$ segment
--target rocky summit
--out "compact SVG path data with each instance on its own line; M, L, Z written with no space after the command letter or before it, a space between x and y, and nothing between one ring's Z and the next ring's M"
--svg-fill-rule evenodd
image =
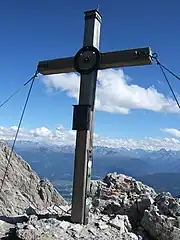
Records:
M61 197L48 180L41 180L37 175L25 161L14 152L12 158L3 187L0 193L0 239L40 240L57 239L69 240L74 239L98 239L140 240L180 240L180 199L172 197L171 193L156 193L153 189L130 177L122 174L112 173L107 174L103 180L91 181L90 193L87 201L90 207L89 221L87 225L74 224L70 220L70 214L71 206ZM10 149L5 143L0 143L0 178L2 182L4 172L6 167Z
M7 216L19 214L24 214L26 209L29 207L33 207L39 210L41 210L54 204L62 205L67 203L58 193L54 188L52 184L46 179L40 179L37 174L33 171L28 163L27 163L19 156L14 152L13 152L4 181L2 187L2 183L8 162L9 155L11 150L6 143L0 142L0 190L1 188L0 195L0 215L5 215Z

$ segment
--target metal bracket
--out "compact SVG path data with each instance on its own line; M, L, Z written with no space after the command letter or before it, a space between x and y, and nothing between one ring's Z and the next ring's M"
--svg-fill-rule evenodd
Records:
M79 131L89 130L90 128L90 116L91 106L89 105L72 105L74 106L73 121L73 125L72 130L81 130Z
M89 74L93 72L95 70L99 69L100 63L100 54L98 49L93 46L86 46L82 48L81 48L76 54L74 58L74 66L75 70L81 74Z

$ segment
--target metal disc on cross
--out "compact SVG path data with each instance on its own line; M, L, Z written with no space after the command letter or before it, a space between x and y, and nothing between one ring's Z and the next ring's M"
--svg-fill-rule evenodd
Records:
M77 52L77 53L74 58L74 66L75 70L81 74L89 74L93 72L93 71L98 69L99 68L100 60L100 54L98 49L92 46L86 46L82 48Z

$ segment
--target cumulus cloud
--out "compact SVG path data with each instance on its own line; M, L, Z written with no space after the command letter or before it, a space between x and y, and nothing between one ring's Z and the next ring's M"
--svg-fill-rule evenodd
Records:
M20 129L18 136L18 140L27 141L38 141L51 144L63 145L66 144L68 145L73 143L75 139L75 132L71 130L68 130L64 129L61 125L54 130L49 130L48 128L44 127L36 128L29 130L27 130L23 128ZM16 128L14 126L12 127L0 127L0 139L3 140L13 140L16 132Z
M145 138L140 140L130 139L114 138L110 138L98 135L99 134L94 134L94 145L99 146L111 147L116 148L120 148L122 147L134 149L140 148L150 150L157 150L162 148L176 150L180 150L180 140L173 138L165 138L161 139L149 138ZM45 127L42 127L28 130L21 128L18 136L18 140L25 141L36 141L49 144L62 145L75 145L75 137L76 133L75 131L64 129L62 125L53 130L49 129ZM0 140L13 140L15 135L16 127L12 126L13 127L0 127Z
M131 84L129 82L129 77L125 75L121 69L105 69L107 70L98 71L98 81L96 95L96 99L95 104L96 110L114 113L127 114L133 109L143 109L150 110L156 112L163 112L178 113L179 110L176 104L172 99L165 96L161 93L157 91L154 87L144 88L140 86ZM69 74L61 74L45 76L41 76L43 82L47 88L56 91L64 91L69 96L73 98L78 99L79 93L80 80L79 76L75 73L71 73Z
M161 129L161 131L165 132L174 137L179 138L180 138L180 130L171 128L164 128L166 129Z

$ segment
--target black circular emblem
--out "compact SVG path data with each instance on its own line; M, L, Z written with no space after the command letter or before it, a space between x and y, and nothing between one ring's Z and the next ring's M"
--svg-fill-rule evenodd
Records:
M89 74L93 72L93 71L98 69L99 68L100 60L100 54L98 49L93 46L86 46L82 48L76 53L76 54L74 58L74 67L76 71L82 74Z

